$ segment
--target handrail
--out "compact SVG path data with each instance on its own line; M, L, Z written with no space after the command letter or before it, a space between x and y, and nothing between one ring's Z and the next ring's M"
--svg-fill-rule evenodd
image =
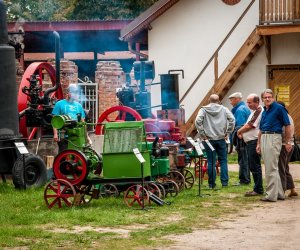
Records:
M247 7L234 25L221 43L203 68L190 86L182 97L179 102L181 103L191 90L197 82L204 72L214 58L215 56L220 50L231 35L235 29L247 13L253 4L254 4L255 0L252 0L250 4Z

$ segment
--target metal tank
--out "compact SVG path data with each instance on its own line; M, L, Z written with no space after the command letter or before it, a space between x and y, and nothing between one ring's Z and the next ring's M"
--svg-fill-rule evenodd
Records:
M0 101L0 163L1 161L0 169L0 173L10 173L13 164L16 158L16 153L14 147L15 139L19 137L17 102L16 77L15 54L15 48L8 45L8 34L6 20L6 9L3 1L0 0L0 94L1 92Z
M16 142L22 143L22 139L19 133L19 117L17 103L16 75L15 52L14 47L8 45L8 34L6 18L6 8L3 0L0 0L0 173L3 180L5 181L5 174L12 174L14 185L18 188L25 188L31 186L40 186L44 184L46 180L46 167L41 158L33 154L27 153L21 154L16 146Z

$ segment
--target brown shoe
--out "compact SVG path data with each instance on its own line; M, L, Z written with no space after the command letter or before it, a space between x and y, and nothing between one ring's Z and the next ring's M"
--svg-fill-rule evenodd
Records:
M259 196L261 194L254 192L256 191L249 191L247 192L246 192L244 196L247 197L255 196Z
M289 192L288 197L298 196L298 193L293 189L291 189L290 194Z

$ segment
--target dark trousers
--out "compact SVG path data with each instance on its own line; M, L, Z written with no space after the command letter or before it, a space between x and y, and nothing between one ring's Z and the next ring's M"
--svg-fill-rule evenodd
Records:
M216 182L215 184L217 174L216 171L216 162L218 158L220 165L221 172L220 175L222 186L227 186L228 184L229 178L228 174L227 153L227 147L226 143L224 139L220 139L222 140L210 140L211 145L212 145L215 150L213 152L205 142L203 142L207 156L208 168L208 174L209 180L208 178L209 187L213 188L216 186Z
M242 184L249 184L251 181L250 177L250 173L248 165L248 158L247 154L246 145L243 140L238 138L237 141L236 150L238 155L239 173L239 182Z
M292 176L289 171L289 163L292 153L294 149L294 145L293 148L290 152L287 152L285 146L283 145L281 149L280 155L279 157L278 168L281 181L284 192L285 191L289 189L295 188L294 182Z
M58 153L62 152L62 151L67 149L68 147L68 141L64 139L61 139L61 140L57 142L59 148L59 152Z
M248 165L249 169L252 174L254 183L254 187L253 189L256 193L263 194L263 186L262 175L261 160L261 156L256 152L257 140L252 140L248 142L247 141L246 147L248 158Z

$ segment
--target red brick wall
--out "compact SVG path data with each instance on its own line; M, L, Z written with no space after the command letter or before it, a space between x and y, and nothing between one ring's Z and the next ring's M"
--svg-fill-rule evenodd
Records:
M115 61L99 61L97 64L97 68L95 74L95 82L98 83L99 95L99 116L106 110L111 107L119 104L118 100L116 96L116 88L121 88L124 83L125 85L125 74L119 62Z

